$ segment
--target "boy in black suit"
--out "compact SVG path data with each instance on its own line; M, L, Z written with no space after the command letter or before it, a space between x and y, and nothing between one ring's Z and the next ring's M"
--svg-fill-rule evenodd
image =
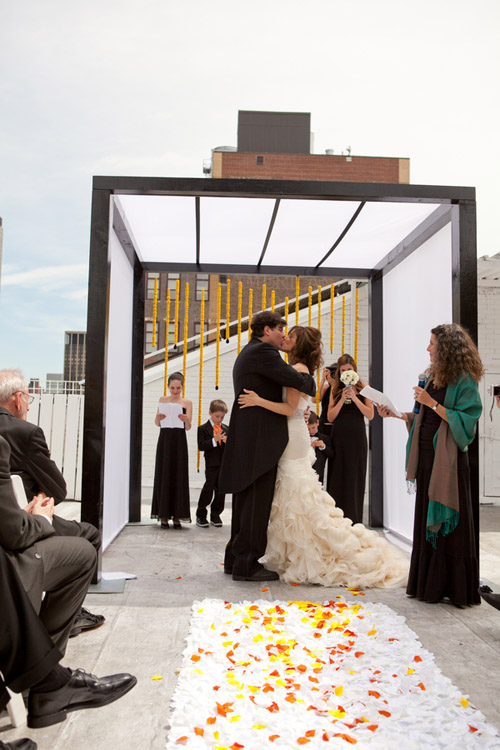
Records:
M318 474L320 483L323 484L326 460L332 458L333 453L328 436L318 432L319 424L317 414L311 411L308 420L308 428L311 439L311 444L315 451L316 459L313 468Z
M223 400L214 400L210 403L209 412L209 420L204 424L198 427L197 437L199 450L204 452L205 458L205 472L206 480L200 494L196 514L196 525L205 528L209 526L207 515L207 509L210 504L210 522L213 526L222 527L222 521L220 515L224 509L225 494L218 491L219 474L227 435L227 426L221 422L229 409Z

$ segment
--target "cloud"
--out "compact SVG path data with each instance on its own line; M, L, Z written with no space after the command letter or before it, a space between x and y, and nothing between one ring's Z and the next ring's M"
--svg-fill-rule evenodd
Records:
M80 288L84 283L86 292L88 277L88 266L84 264L74 264L33 268L29 270L12 272L6 272L2 277L2 286L12 286L27 289L39 289L45 291L67 290L67 294L62 295L72 299L83 297L83 293L80 289L76 290L75 287Z

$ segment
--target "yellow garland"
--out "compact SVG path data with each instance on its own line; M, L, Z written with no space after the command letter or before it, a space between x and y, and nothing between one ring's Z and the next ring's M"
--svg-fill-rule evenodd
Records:
M251 287L249 290L249 301L248 322L248 340L250 339L251 333L252 308L253 306L253 290Z
M285 333L287 336L288 332L288 328L289 308L289 296L285 297L285 309L284 313L285 317ZM288 355L289 354L285 353L285 361L288 362Z
M205 290L202 289L200 316L200 336L199 359L199 392L198 415L198 426L201 426L202 408L202 399L203 377L203 358L204 336L205 299ZM200 451L198 448L197 455L197 470L199 473L200 461Z
M152 343L152 347L155 348L157 344L156 327L157 329L157 315L158 293L158 278L159 277L155 276L154 281L154 288L153 311L153 320Z
M275 290L272 290L271 297L271 309L273 313L275 310Z
M312 315L312 286L309 286L308 291L308 326L311 327Z
M359 290L356 286L355 303L355 329L354 352L354 358L357 364L358 344L358 330L359 308Z
M179 317L179 309L180 287L180 281L178 278L176 281L176 289L175 308L174 331L174 349L177 349L178 345L178 339Z
M185 302L184 325L184 338L183 361L183 373L184 381L182 394L184 398L185 393L186 375L186 361L187 351L188 341L187 343L188 335L189 307L189 282L186 282L185 291Z
M241 346L241 328L242 306L242 282L240 281L238 285L238 314L237 337L237 351L239 355Z
M216 336L216 349L215 382L215 389L218 390L219 384L219 376L220 354L220 334L221 312L221 308L222 286L220 281L218 285L217 308L217 313Z
M297 274L296 279L296 288L295 311L295 325L298 325L299 321L299 310L300 304L299 300L300 292L300 278Z
M168 390L167 386L168 378L168 358L169 336L170 311L171 301L171 294L170 289L167 289L166 317L165 324L165 353L164 376L164 396L168 396Z
M345 294L343 294L342 297L342 348L341 353L344 354L345 352L345 323L346 311L345 298Z
M261 309L263 312L266 308L266 304L267 288L266 284L263 284L262 287L262 305Z
M334 343L334 307L335 289L335 285L331 283L330 296L330 352L333 353Z
M226 343L229 343L230 333L230 288L231 282L229 278L227 280L227 285L226 308Z

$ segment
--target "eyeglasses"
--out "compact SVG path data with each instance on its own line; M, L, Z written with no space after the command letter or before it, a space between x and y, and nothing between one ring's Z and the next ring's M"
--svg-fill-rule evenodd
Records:
M29 393L21 391L18 392L22 394L22 395L26 397L29 405L33 403L34 399L34 396L30 395Z

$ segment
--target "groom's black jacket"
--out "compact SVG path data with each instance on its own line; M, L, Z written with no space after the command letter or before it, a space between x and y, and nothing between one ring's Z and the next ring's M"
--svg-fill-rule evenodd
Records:
M228 436L219 481L219 491L226 493L241 492L258 478L276 465L288 442L288 433L286 417L259 407L240 408L237 399L244 389L255 391L262 398L277 402L282 402L282 387L292 387L314 397L316 389L313 377L305 373L299 373L283 360L278 350L270 344L257 339L251 339L238 356L233 369L233 379L235 398L231 414Z

